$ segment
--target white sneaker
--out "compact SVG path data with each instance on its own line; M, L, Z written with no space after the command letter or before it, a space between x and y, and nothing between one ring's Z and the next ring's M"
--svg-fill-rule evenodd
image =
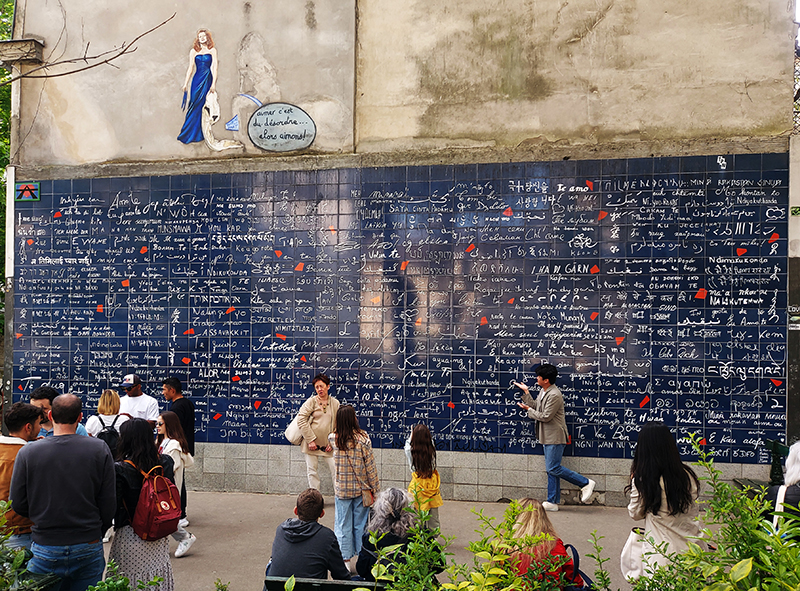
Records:
M542 505L545 510L549 512L557 512L559 509L558 505L547 501L543 501Z
M581 502L586 504L590 502L592 494L596 485L596 481L589 479L588 484L581 488Z
M196 541L196 536L190 533L189 537L181 541L178 546L174 554L176 558L181 557L186 554L191 547Z
M189 526L189 522L187 518L182 518L179 522L179 527L184 528L188 527Z

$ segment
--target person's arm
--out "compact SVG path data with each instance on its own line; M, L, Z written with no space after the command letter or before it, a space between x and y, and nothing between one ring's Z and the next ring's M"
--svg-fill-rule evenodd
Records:
M331 534L331 543L328 548L326 560L332 579L337 580L351 580L351 574L344 562L336 536Z
M308 445L310 450L314 451L321 445L325 442L317 442L315 433L312 428L312 416L316 407L315 397L311 397L302 405L297 415L297 423L303 437Z
M102 525L102 532L104 533L111 527L113 519L116 513L118 498L116 487L116 472L113 459L108 446L103 445L105 453L102 463L102 478L96 502L100 510L101 521Z
M367 483L373 493L377 493L380 489L380 484L370 440L369 436L366 436L366 440L362 445L362 450L367 476Z
M215 92L217 77L218 63L217 52L216 48L211 48L210 53L212 57L211 71L212 75L212 82L209 91L211 92Z
M12 508L16 513L24 517L29 517L29 508L27 494L27 463L22 449L17 455L14 463L11 481L10 485L9 498L11 500Z
M158 402L153 398L148 401L148 405L146 413L146 419L151 425L151 427L155 428L156 423L160 414L159 409Z
M181 91L185 92L187 91L189 84L195 65L195 61L196 51L192 48L189 55L189 66L186 75L184 84Z
M550 422L561 409L563 409L563 396L554 392L549 395L545 396L544 404L541 409L537 409L530 407L527 410L529 418L542 422Z
M646 512L643 505L643 501L632 478L631 483L631 498L628 507L628 512L630 517L635 520L641 520L645 518Z
M170 444L162 453L170 458L173 463L173 481L180 490L183 479L183 460L181 456L181 450L179 444L174 440L170 440L175 442L175 444Z
M412 457L411 450L411 444L412 434L410 433L405 443L404 448L405 455L406 455L410 470L414 470Z

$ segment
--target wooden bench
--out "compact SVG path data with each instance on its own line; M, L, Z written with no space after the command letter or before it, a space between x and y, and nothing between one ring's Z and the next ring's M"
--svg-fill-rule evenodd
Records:
M362 581L331 580L300 578L296 578L295 581L294 591L352 591L359 588L381 591L385 590L385 584ZM287 578L266 576L264 583L264 591L284 591Z

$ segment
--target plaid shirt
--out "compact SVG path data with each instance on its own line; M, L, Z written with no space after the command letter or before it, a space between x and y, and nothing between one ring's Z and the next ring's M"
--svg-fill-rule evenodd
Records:
M356 435L356 447L346 450L341 450L336 447L335 434L329 434L329 440L334 450L334 456L336 469L335 486L335 497L342 499L348 499L360 497L363 490L372 490L376 495L380 486L370 440L366 434Z

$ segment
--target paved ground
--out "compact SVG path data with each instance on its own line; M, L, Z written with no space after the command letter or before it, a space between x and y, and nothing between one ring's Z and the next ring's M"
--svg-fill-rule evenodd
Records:
M264 569L268 560L276 527L292 514L296 496L229 493L190 492L188 506L189 530L199 539L187 555L179 559L172 558L177 591L213 591L217 577L224 583L230 582L230 591L261 591ZM619 569L619 554L631 528L635 523L629 517L625 508L590 506L562 506L559 512L549 514L561 538L577 547L582 557L581 568L591 575L595 568L594 562L585 555L592 549L588 541L593 530L604 536L604 555L612 559L606 564L613 581L612 589L620 588L625 591L631 588L622 579ZM465 547L468 542L477 538L478 521L471 510L483 509L485 515L500 517L507 505L500 503L481 503L446 501L440 512L443 534L457 538L450 549L456 562L465 563L472 559ZM321 523L333 528L333 505L331 499ZM178 544L170 539L172 554Z

